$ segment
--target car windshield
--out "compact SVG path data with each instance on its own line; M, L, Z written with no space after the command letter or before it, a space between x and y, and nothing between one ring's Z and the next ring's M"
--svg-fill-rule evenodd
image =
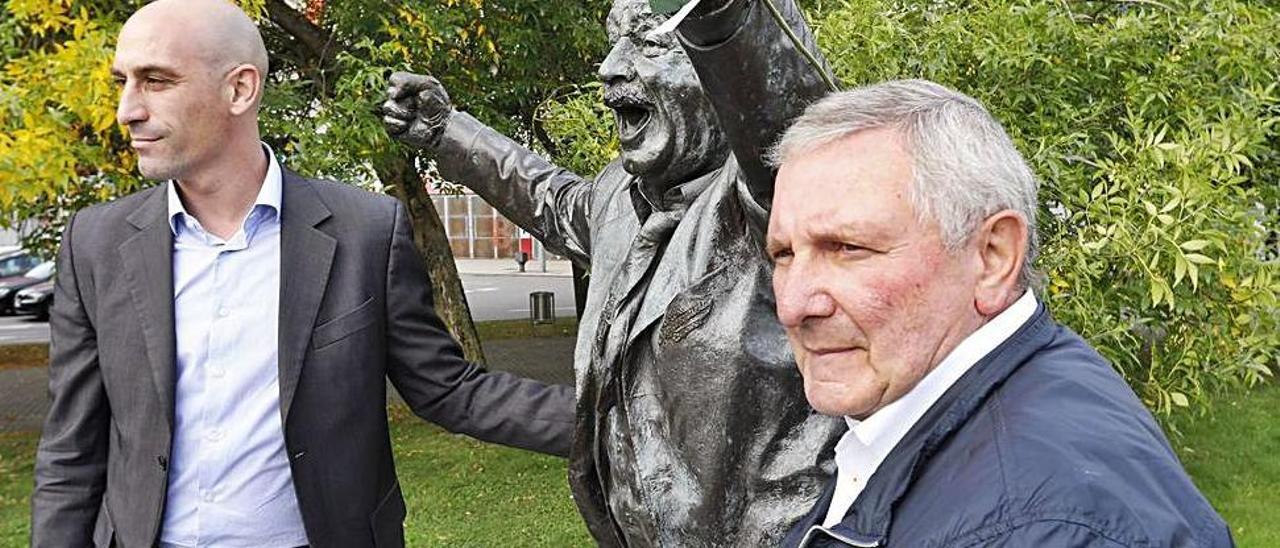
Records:
M20 254L0 259L0 277L8 277L21 275L37 264L38 260L26 254Z
M40 279L46 279L52 276L54 269L55 263L51 261L49 262L41 263L41 264L33 268L24 275L29 278Z

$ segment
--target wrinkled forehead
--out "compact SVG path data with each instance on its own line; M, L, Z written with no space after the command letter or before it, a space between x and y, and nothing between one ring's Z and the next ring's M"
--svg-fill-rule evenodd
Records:
M638 32L646 32L660 25L668 17L652 13L648 0L615 0L606 20L606 30L611 41L616 41L620 36L634 34Z

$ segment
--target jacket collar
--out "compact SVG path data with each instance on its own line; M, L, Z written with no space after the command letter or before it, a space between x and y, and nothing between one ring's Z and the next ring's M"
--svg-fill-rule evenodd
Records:
M166 410L166 421L172 427L176 349L174 323L172 259L173 234L167 222L167 202L165 189L162 185L150 189L137 208L126 219L137 231L118 246L122 268L134 305L139 312L141 330L156 392L162 408Z
M834 480L829 484L811 511L794 526L784 543L785 546L801 546L812 530L857 546L883 546L887 543L897 505L928 461L949 438L976 413L990 395L1031 356L1051 340L1055 325L1042 302L1031 318L1013 335L979 361L948 390L920 419L890 452L877 470L868 480L866 486L841 523L829 529L820 528L834 497Z
M321 223L333 215L312 183L287 169L282 169L281 218L281 274L280 302L289 304L280 308L279 331L279 379L281 415L286 420L299 379L307 346L327 284L337 242L335 238L321 230ZM140 311L142 330L157 394L172 427L176 354L172 264L173 232L168 222L169 209L166 188L161 185L151 189L126 220L138 230L118 247L132 298Z
M283 172L283 184L281 222L281 270L278 362L281 416L285 427L299 380L307 347L326 288L338 241L324 230L322 223L332 215L312 182L286 169Z

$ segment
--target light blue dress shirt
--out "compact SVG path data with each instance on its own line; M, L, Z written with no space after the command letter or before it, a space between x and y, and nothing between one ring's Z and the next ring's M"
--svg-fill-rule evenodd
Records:
M282 175L271 149L263 145L270 165L255 203L237 232L225 241L203 229L197 219L186 212L172 181L168 184L169 221L175 237L172 258L177 359L174 430L161 542L164 547L286 548L308 544L295 492L285 446L279 404L278 371L278 340Z

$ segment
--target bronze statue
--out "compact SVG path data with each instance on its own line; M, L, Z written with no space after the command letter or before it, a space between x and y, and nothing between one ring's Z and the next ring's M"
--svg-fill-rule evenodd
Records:
M392 75L384 121L392 134L433 154L442 177L468 186L556 252L590 268L591 283L574 356L579 409L569 478L580 510L596 541L605 546L773 546L812 504L832 469L830 448L846 428L840 421L813 413L804 400L801 379L776 315L763 239L774 174L762 157L790 119L827 91L818 68L802 56L760 0L706 0L672 34L650 34L667 17L652 13L646 0L616 0L606 22L613 49L600 67L607 105L615 111L622 155L592 180L567 172L452 107L441 85L431 77L400 73ZM812 36L793 1L779 1L780 12L809 51L816 51Z

